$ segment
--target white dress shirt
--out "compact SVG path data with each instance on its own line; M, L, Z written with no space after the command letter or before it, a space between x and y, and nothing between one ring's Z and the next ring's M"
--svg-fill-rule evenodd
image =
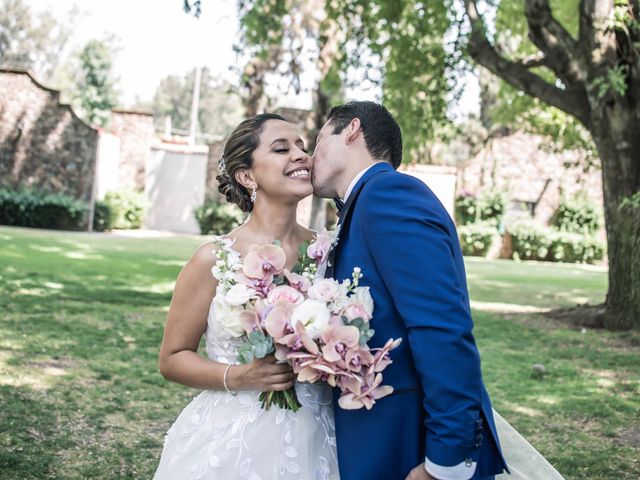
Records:
M362 177L374 164L373 164L361 170L355 177L354 177L349 186L342 201L346 203L347 200L356 184Z

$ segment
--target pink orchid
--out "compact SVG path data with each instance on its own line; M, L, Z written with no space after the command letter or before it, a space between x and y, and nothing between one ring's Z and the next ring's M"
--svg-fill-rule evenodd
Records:
M354 392L345 393L339 398L338 402L341 408L349 410L365 407L368 411L371 409L377 400L391 394L393 391L393 387L389 386L380 386L382 379L382 374L378 373L375 377L369 375L366 380L366 384L361 390L359 394Z
M296 273L291 272L287 268L283 272L284 276L287 280L290 286L296 289L301 292L307 292L311 285L311 282L305 277Z
M395 340L389 339L383 347L378 349L373 349L375 352L374 359L370 367L370 371L376 372L380 372L385 369L388 365L392 363L392 360L390 359L389 352L399 346L402 341L402 337Z
M269 244L262 245L248 253L244 259L242 271L247 277L257 279L263 279L268 276L277 275L282 272L286 261L286 255L284 250L276 245Z
M358 348L360 349L351 349L346 352L345 359L346 367L349 371L354 372L361 372L363 367L371 365L374 361L374 357L368 349Z
M317 234L315 241L308 246L307 251L307 255L318 263L322 263L326 260L331 247L332 239L330 234L326 231Z
M259 317L255 310L244 310L240 315L240 320L243 326L244 330L248 333L261 329Z
M277 305L271 309L264 319L264 326L267 333L274 338L275 343L284 343L283 338L292 334L294 331L290 323L291 314L293 305L284 303Z
M271 290L267 296L267 301L270 303L275 305L283 303L288 304L297 305L303 302L304 297L299 291L292 287L284 285L280 285Z
M247 276L242 273L238 273L234 276L234 280L239 283L246 285L254 289L258 295L265 298L273 287L273 275L271 274L267 275L263 278L251 278Z
M321 355L313 355L301 352L294 352L287 355L291 361L294 372L297 374L297 380L301 382L306 382L313 383L320 380L327 381L331 386L336 386L336 377L342 373L333 365L325 361Z
M285 345L294 351L293 353L310 354L313 356L317 356L320 354L320 350L317 344L307 333L302 322L299 321L295 324L293 333L287 334L277 339L274 338L276 342Z
M360 335L358 328L351 326L346 326L335 326L325 329L321 335L321 338L325 345L322 347L322 351L324 359L329 362L337 362L343 359L348 351L354 348L358 345Z

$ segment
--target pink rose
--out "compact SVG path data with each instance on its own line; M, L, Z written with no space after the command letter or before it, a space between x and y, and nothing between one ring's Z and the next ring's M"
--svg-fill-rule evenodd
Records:
M343 314L350 320L356 319L357 318L361 318L366 321L370 319L364 306L360 304L356 303L352 303L347 306L344 310Z
M294 288L284 285L280 285L282 286L278 286L269 292L267 296L267 301L271 304L275 305L281 303L292 304L297 305L301 303L304 299L303 295L299 291Z
M333 279L328 278L316 280L308 290L308 294L309 298L329 302L333 301L338 295L340 291L338 282Z

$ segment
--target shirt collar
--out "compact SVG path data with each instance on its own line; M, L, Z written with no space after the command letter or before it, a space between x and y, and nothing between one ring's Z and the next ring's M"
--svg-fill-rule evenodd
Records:
M357 183L368 170L375 165L375 163L371 165L370 165L362 170L354 177L349 186L347 190L343 199L342 199L345 204L347 200L354 188Z

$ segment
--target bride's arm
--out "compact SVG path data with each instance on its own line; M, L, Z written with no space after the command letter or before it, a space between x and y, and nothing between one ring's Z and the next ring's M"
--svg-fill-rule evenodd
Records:
M217 259L215 253L216 249L214 243L204 243L193 255L178 276L167 318L159 359L159 370L166 379L191 387L201 389L224 390L223 379L227 364L212 361L199 356L197 351L200 340L206 329L209 310L217 285L217 280L213 277L211 270ZM230 390L256 390L260 391L287 390L293 385L293 375L288 364L276 364L273 356L245 365L235 365L230 367L227 377L227 385Z

